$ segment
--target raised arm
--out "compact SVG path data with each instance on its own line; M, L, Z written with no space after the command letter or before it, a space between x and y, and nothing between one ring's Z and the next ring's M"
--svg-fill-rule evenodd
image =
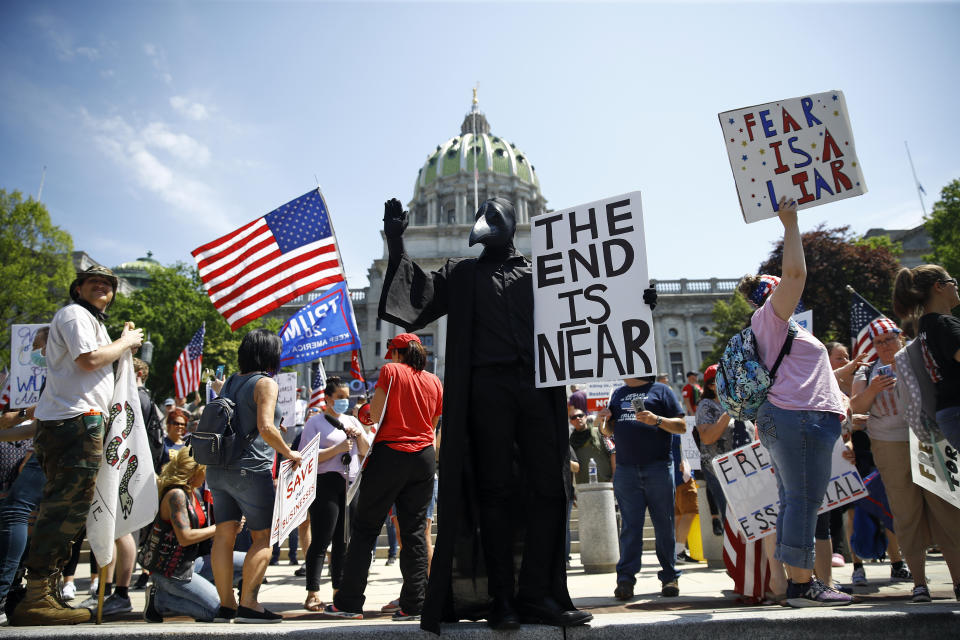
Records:
M792 316L800 300L805 285L806 273L805 259L797 219L797 205L795 200L787 201L784 196L778 204L779 217L784 228L784 232L781 281L772 294L771 302L777 316L786 322Z

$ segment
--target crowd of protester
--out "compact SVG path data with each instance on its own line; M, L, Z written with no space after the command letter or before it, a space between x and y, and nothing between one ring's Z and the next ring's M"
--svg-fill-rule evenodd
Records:
M924 435L960 446L960 321L950 313L960 304L956 279L935 264L900 270L891 297L900 325L882 316L870 323L868 334L876 358L854 357L843 343L823 343L793 321L807 277L794 203L782 201L779 216L784 229L782 274L745 276L738 289L753 307L748 325L772 382L754 421L733 418L718 389L718 363L689 373L678 395L666 375L625 379L600 409L575 385L568 398L570 479L575 484L611 481L620 520L615 599L631 601L641 564L645 512L653 523L662 597L678 597L682 564L697 562L686 543L702 499L709 503L713 521L704 534L737 538L744 551L764 560L769 571L760 585L743 586L734 576L737 594L747 602L807 607L849 604L852 590L834 570L851 564L851 587L865 586L864 560L887 554L892 580L913 582L912 601L931 601L925 568L927 550L936 546L947 564L956 597L960 601L960 510L911 480L909 439L913 414L922 415ZM266 623L283 620L257 599L271 556L269 537L278 462L285 458L300 466L302 448L319 436L316 498L298 535L307 560L296 575L305 578L305 609L329 619L361 619L371 556L383 524L397 529L387 564L399 555L402 580L399 598L384 608L397 620L416 620L424 603L437 495L436 454L443 393L441 381L425 370L426 352L415 334L402 334L391 340L371 403L361 408L340 378L327 379L322 408L301 406L296 435L288 439L282 434L277 385L271 374L279 370L281 342L277 335L260 329L245 335L238 352L239 372L214 384L218 393L235 401L239 430L249 437L236 460L207 468L195 459L190 437L204 408L200 400L168 399L158 407L146 386L150 366L134 359L144 421L153 456L160 506L152 525L116 541L116 559L105 576L103 615L130 612L129 588L147 588L144 618L153 623L175 615L213 622ZM36 337L34 354L49 372L37 406L3 413L0 419L3 501L0 505L0 613L14 624L72 624L89 620L98 598L93 595L75 608L75 575L105 429L100 409L110 403L114 361L140 346L143 332L128 321L120 338L112 341L101 323L118 284L110 270L97 267L77 274L68 303ZM741 538L711 460L757 440L768 450L780 498L775 534L753 544ZM855 516L855 505L818 514L830 475L835 442L874 492L884 489L888 516ZM693 417L701 470L693 472L679 449L686 416ZM878 554L857 546L857 532L867 518L883 540ZM334 599L327 605L320 599L320 587L326 557ZM347 494L370 454L363 490L351 503ZM567 504L567 563L571 562L569 527L574 491ZM289 544L290 564L297 564L294 538ZM92 593L99 572L91 556ZM139 580L131 587L135 564L143 569ZM902 379L921 381L917 390Z

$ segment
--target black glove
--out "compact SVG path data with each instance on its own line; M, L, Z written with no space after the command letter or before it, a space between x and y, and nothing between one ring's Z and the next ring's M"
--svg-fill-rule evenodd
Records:
M403 210L403 206L398 199L393 198L385 202L383 219L385 236L389 239L400 238L403 234L408 225L409 217L408 213Z
M650 288L645 289L643 292L643 302L650 306L652 312L657 305L658 295L653 282L650 283Z

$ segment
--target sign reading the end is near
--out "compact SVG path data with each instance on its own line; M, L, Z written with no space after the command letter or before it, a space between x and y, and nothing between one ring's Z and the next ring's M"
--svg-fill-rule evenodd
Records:
M851 126L843 93L839 91L830 91L720 113L719 116L744 218L747 223L775 217L779 198L796 199L799 210L863 194L867 190L855 149Z
M651 308L643 301L643 291L649 285L640 192L634 192L536 216L531 221L534 292L534 350L537 387L655 375L656 370Z

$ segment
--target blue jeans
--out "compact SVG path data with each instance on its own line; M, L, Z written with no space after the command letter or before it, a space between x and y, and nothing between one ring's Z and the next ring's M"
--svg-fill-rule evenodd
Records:
M936 412L936 417L937 423L947 440L954 449L960 450L960 407L950 407Z
M216 589L211 581L203 577L200 573L204 566L203 558L197 558L194 563L194 572L190 581L186 582L170 579L158 574L153 574L153 579L157 589L154 603L158 612L162 615L183 615L191 617L199 621L212 621L220 607L220 599Z
M15 576L26 547L28 538L28 524L30 516L39 503L45 483L45 476L35 454L31 456L14 482L7 496L0 504L0 601L5 599Z
M841 420L838 414L815 411L794 411L781 409L766 401L758 411L757 424L760 440L769 452L774 469L778 488L780 507L777 522L775 558L795 568L813 569L817 513L823 501L830 476L832 452L841 432Z
M644 465L631 465L617 464L613 480L615 497L619 505L622 523L620 535L620 558L617 564L617 582L636 583L635 575L640 571L643 546L643 532L645 516L645 508L649 510L655 533L656 554L661 567L658 577L662 583L673 581L681 574L675 567L675 533L674 514L675 492L672 463L660 461Z
M209 554L196 558L193 571L212 583L214 579L211 558ZM242 578L242 570L245 559L246 553L241 551L233 551L233 574L234 583Z

